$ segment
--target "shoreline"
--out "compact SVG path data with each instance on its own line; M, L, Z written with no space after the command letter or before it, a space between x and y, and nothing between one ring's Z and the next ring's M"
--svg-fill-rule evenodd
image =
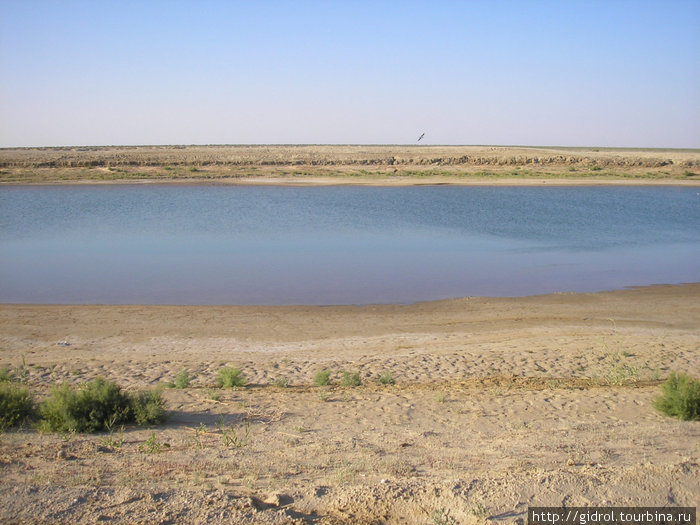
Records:
M370 179L351 177L335 177L331 178L318 176L306 178L274 178L202 179L169 179L159 178L132 180L111 180L107 181L95 179L86 180L40 181L0 181L0 187L35 186L87 186L134 185L225 186L265 186L288 187L362 186L373 187L449 186L537 187L542 186L562 187L575 186L659 186L692 187L700 186L700 179L683 180L673 179L596 178L577 179L569 178L542 178L524 179L508 178L498 179L463 177L448 178L444 177L415 179L376 178Z
M406 302L346 303L330 303L326 304L306 303L275 304L259 303L252 304L236 303L205 303L199 304L177 303L77 303L15 302L0 302L0 309L7 307L33 307L122 308L172 308L205 309L209 308L226 309L298 309L302 310L313 309L323 309L410 308L423 306L428 307L451 303L462 303L468 301L522 301L568 296L585 296L622 293L637 290L651 290L665 288L700 290L700 281L696 282L658 283L625 286L621 288L614 288L591 291L559 291L527 294L521 295L469 295L450 297L439 299L429 299Z
M217 358L242 367L253 384L269 384L270 363L283 358L299 360L297 367L277 367L295 385L312 385L313 369L324 361L335 362L337 370L358 367L368 379L380 373L383 366L394 369L398 384L403 378L430 382L440 379L468 380L496 376L589 378L584 369L570 370L567 366L548 368L549 374L540 373L545 360L558 358L556 353L516 355L505 356L499 345L528 350L534 340L550 340L557 332L580 341L613 333L643 340L656 327L670 338L677 331L698 335L700 323L700 282L677 285L656 285L593 293L568 292L517 297L468 297L402 304L265 306L261 305L176 305L0 304L0 365L13 365L23 355L38 362L69 367L76 356L89 355L101 362L119 363L127 356L151 363L152 371L141 373L142 383L154 386L169 373L165 364L174 360L202 367L201 357L207 355L207 365L198 373L203 384L213 384ZM457 366L440 377L428 362L412 360L426 354L448 354L457 356L478 355L480 349L503 355L499 364L481 360L481 366ZM651 347L641 352L648 357L638 363L648 371L637 379L654 379L649 364L658 360ZM700 361L692 365L690 372L700 375ZM39 373L36 384L44 384L47 377ZM66 369L63 378L72 381L70 371ZM689 355L700 352L699 345Z

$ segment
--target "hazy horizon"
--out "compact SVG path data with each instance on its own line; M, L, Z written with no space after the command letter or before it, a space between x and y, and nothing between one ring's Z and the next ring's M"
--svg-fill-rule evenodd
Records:
M0 147L77 147L159 145L413 145L424 132L420 145L491 145L498 146L699 149L700 137L700 1L529 2L265 2L183 1L116 2L0 0Z
M391 147L408 148L416 146L434 148L447 147L458 148L462 147L477 148L489 147L510 149L508 148L580 150L598 149L603 150L623 150L627 151L640 150L646 151L650 150L671 151L700 151L700 147L633 147L586 145L537 145L515 144L419 144L409 143L399 144L369 143L363 144L357 143L221 143L141 144L69 144L54 146L47 145L27 146L1 146L0 150L19 149L70 149L83 148L87 149L98 148L174 148L207 147L323 147L327 146L336 147Z

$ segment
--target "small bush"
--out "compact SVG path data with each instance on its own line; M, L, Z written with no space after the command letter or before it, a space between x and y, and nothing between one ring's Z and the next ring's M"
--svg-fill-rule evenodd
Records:
M50 395L40 407L41 424L40 429L47 431L70 432L93 432L112 429L114 425L135 422L139 424L148 424L161 422L165 418L164 404L159 391L142 392L131 396L121 391L120 386L99 377L75 391L67 382L53 388Z
M181 389L189 388L192 378L187 370L183 369L175 376L174 384L172 385L176 388Z
M6 381L0 383L0 431L4 431L7 428L18 424L27 419L32 415L34 407L33 399L28 390Z
M385 372L380 376L379 380L380 384L387 385L391 385L395 384L395 380L391 372Z
M206 398L214 401L219 401L221 395L220 394L217 390L213 389L207 389L206 392Z
M653 404L655 408L664 414L684 420L695 420L700 418L700 382L683 373L678 373L672 372L667 380L662 386L662 395L653 400Z
M48 431L71 432L94 432L108 428L117 423L125 423L129 421L130 402L128 398L117 385L98 377L93 381L87 384L80 390L76 391L66 383L52 389L51 394L40 407L40 413L42 420L41 428Z
M4 367L0 367L0 382L4 382L11 381L13 377L12 378L12 373L8 367L6 366L2 366Z
M273 385L279 388L288 388L289 386L289 381L287 377L279 377L274 380Z
M343 378L341 382L341 386L352 387L360 386L362 382L359 373L352 373L344 371L343 374Z
M140 425L148 425L157 424L162 422L166 419L165 402L162 398L160 389L144 391L134 395L130 400L131 404L131 414L135 422Z
M170 444L166 442L159 442L154 431L149 439L148 439L138 447L139 452L146 454L158 454L164 451L162 449L170 448Z
M318 371L315 375L314 380L314 384L318 386L327 386L331 384L330 379L331 374L330 370L324 369L325 370Z
M228 388L243 387L246 385L246 381L245 377L240 369L229 367L224 367L218 371L218 375L216 383L219 388Z

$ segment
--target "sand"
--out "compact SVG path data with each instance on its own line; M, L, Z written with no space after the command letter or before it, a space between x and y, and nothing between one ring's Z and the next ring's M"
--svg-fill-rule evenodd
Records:
M163 390L171 415L166 425L149 428L127 427L112 434L55 436L24 429L0 434L0 522L25 523L486 523L525 523L528 505L696 505L700 494L700 423L675 421L656 412L650 404L671 370L700 376L700 283L589 294L560 294L519 298L470 298L405 305L322 307L29 306L0 305L0 365L13 367L40 398L57 380L78 384L101 374L131 391L166 383L184 368L195 376L189 388ZM214 389L216 373L223 366L241 367L250 386L233 390ZM314 373L325 367L333 371L334 386L313 386ZM359 373L364 383L358 387L338 386L342 370ZM378 384L379 375L391 372L395 385ZM273 385L284 377L287 388Z

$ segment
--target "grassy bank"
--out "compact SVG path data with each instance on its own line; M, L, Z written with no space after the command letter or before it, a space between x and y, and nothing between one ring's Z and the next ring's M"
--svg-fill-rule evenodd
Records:
M165 182L320 183L354 183L411 184L425 182L463 184L496 182L569 181L575 183L618 181L633 183L655 182L692 183L700 179L700 150L687 150L495 147L479 146L137 146L131 147L43 148L0 149L0 183L124 182L145 181Z

